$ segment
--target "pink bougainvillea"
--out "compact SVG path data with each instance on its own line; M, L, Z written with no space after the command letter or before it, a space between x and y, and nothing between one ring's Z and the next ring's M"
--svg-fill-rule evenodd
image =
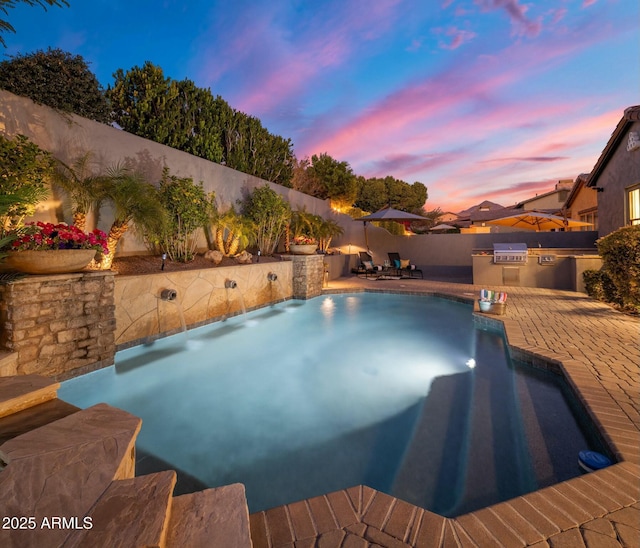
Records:
M24 231L12 244L11 249L17 251L26 250L93 249L108 254L107 237L103 231L96 229L89 233L84 232L72 225L37 222L26 224Z

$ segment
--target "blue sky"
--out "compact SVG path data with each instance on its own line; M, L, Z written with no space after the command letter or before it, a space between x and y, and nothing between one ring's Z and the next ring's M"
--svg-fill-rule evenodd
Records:
M227 1L69 0L69 8L17 6L7 17L18 32L5 34L7 56L52 47L82 55L105 87L113 82L112 73L151 61L174 79L187 78L223 97L233 107L260 118L269 131L292 139L298 158L324 152L349 163L357 174L369 177L391 175L409 182L420 181L429 188L428 210L437 206L453 212L487 199L508 205L552 189L555 181L590 172L626 107L640 103L640 3L635 0L556 0L550 1L498 0L319 0L315 2L246 0Z

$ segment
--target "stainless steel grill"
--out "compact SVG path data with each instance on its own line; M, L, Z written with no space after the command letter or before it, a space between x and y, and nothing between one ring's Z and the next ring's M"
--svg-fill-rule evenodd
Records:
M499 264L523 264L527 262L527 256L528 252L526 243L512 243L508 244L504 243L493 243L493 262Z

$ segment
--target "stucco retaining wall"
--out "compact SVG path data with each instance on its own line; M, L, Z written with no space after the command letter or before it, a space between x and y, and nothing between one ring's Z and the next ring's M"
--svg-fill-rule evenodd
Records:
M182 329L182 321L187 326L196 326L241 313L243 309L249 310L292 297L292 262L288 261L274 262L167 273L163 272L144 276L117 276L115 282L116 346L120 349L151 340L162 335L178 332ZM164 301L159 298L163 289L174 289L177 293L176 301ZM235 281L238 286L234 289L224 288L227 280ZM277 274L277 281L271 282L267 277L270 272Z

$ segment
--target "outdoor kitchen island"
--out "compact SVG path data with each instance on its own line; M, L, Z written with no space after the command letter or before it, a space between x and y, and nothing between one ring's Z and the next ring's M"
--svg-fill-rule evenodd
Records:
M591 249L541 248L527 248L526 244L520 243L497 244L491 249L475 249L472 254L473 284L489 288L505 286L542 288L579 291L584 292L583 272L590 269L599 270L602 264L600 257Z

